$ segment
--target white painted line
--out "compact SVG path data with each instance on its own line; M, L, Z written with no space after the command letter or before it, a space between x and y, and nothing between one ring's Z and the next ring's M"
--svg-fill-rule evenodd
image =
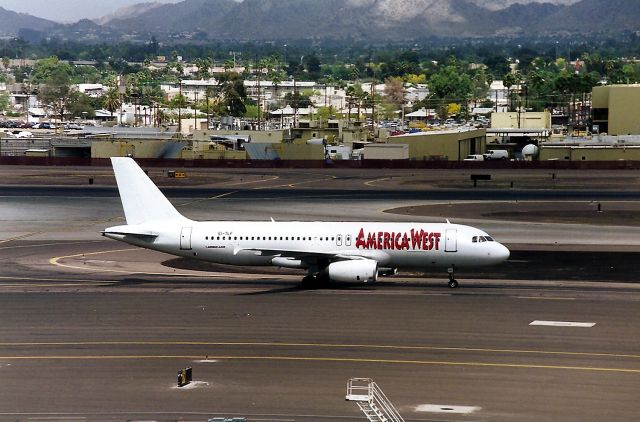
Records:
M597 324L593 322L579 322L557 321L548 321L534 320L528 325L533 326L542 326L565 327L570 327L591 328Z
M215 360L208 359L205 359L201 360L197 360L193 362L200 363L216 363L219 361Z
M481 407L473 406L460 406L448 405L426 404L416 406L415 411L418 412L442 413L463 414L470 414L475 412L481 409Z
M209 386L209 382L199 381L193 381L188 384L182 387L173 386L172 389L181 390L187 390L201 388L207 387Z

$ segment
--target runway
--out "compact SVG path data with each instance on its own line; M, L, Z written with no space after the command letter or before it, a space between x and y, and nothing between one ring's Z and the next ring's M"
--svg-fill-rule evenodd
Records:
M633 420L637 417L637 392L640 388L640 322L637 318L640 290L632 270L639 243L635 227L504 221L461 216L462 222L473 221L515 249L509 267L465 274L457 291L445 288L445 274L403 274L374 285L332 285L318 289L302 289L297 271L247 270L197 265L154 252L135 249L100 237L99 230L122 219L119 203L111 192L96 196L87 189L72 193L37 194L29 190L0 197L0 375L0 420L203 420L216 416L243 416L252 421L316 421L365 420L355 404L343 399L349 377L373 377L407 421L578 421ZM171 199L190 218L314 219L389 219L405 222L408 216L381 212L398 206L435 204L440 201L380 194L375 198L308 196L295 191L275 203L273 199L285 193L268 191L252 197L183 194ZM192 366L195 382L187 389L176 388L176 370ZM544 266L565 266L576 271L544 270ZM437 215L417 217L418 221L441 218ZM607 272L599 267L616 265Z

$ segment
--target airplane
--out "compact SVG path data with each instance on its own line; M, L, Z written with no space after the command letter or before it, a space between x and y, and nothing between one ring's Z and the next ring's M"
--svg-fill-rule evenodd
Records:
M502 263L510 256L509 250L483 231L470 226L447 223L346 222L326 222L226 221L195 221L182 216L131 157L113 157L111 160L127 224L107 228L102 232L103 236L133 245L174 255L225 264L244 266L272 266L303 269L307 271L302 284L313 284L325 281L350 282L376 282L379 276L395 275L399 269L412 269L423 270L434 267L448 270L449 279L448 284L451 288L459 287L453 271L458 268L484 266Z

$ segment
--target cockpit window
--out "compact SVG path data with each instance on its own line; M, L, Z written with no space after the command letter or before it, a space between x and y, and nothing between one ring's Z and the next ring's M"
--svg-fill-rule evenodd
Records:
M493 242L494 240L492 237L488 236L473 236L472 239L472 243L476 243L489 242Z

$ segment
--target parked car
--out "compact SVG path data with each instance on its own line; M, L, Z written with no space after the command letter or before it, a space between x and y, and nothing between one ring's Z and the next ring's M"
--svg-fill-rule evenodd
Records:
M29 131L20 131L14 135L17 138L31 138L33 137L33 133Z
M468 155L465 159L464 157L463 161L484 161L485 159L483 155L481 154L472 154L474 155Z
M42 123L38 123L32 127L34 128L32 129L56 129L56 126L51 123L47 122L40 122Z

